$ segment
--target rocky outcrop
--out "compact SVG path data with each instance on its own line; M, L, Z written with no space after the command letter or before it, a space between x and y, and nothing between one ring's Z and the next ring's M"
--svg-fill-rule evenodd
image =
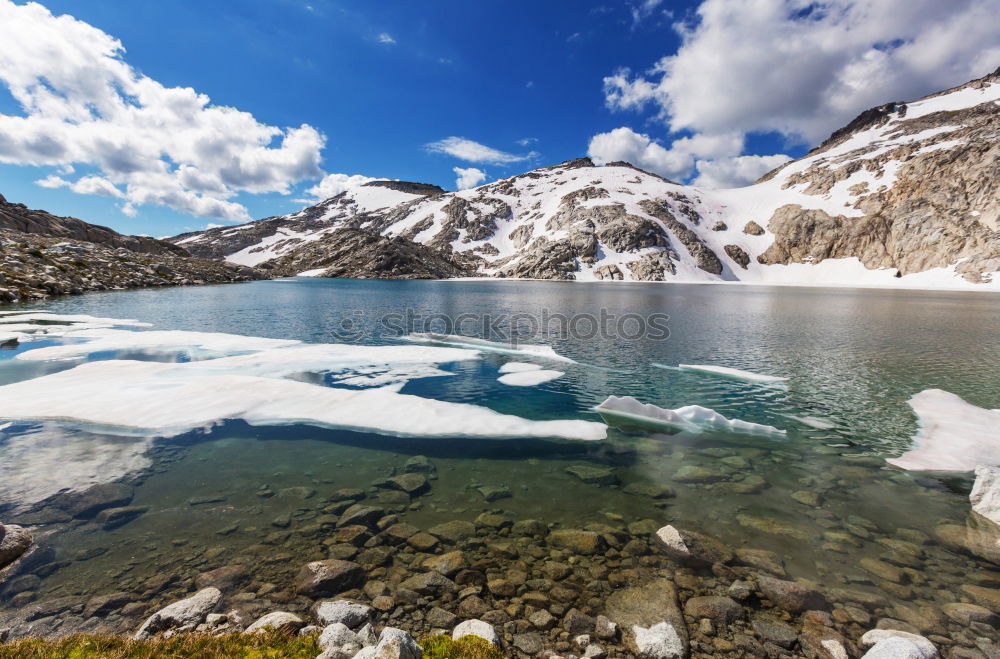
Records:
M148 237L123 235L107 227L88 223L72 217L59 217L42 210L31 210L23 204L9 202L0 194L0 228L27 234L34 234L99 244L111 248L122 248L135 252L159 255L189 256L185 250L167 241Z
M35 300L55 296L80 294L85 292L153 287L238 282L266 278L263 274L251 268L226 263L169 254L153 254L132 251L122 247L115 248L88 242L4 230L0 230L0 303Z
M32 533L18 525L6 525L0 524L0 585L2 585L8 567L14 565L27 551L33 542Z
M271 273L282 276L293 276L305 271L323 269L322 276L379 279L435 279L468 276L475 271L468 263L433 248L402 237L386 237L358 229L345 229L334 230L324 241L312 242L264 265Z
M970 282L986 281L990 274L1000 269L1000 166L1000 106L990 100L975 106L932 112L907 119L907 104L890 104L869 110L810 154L809 166L786 175L782 188L797 188L809 195L832 195L837 187L848 186L850 211L841 216L795 204L776 209L767 226L776 240L758 260L764 264L818 262L828 258L857 257L868 269L891 268L903 275L952 266ZM871 142L842 153L846 139L876 128ZM1000 71L956 89L981 87L1000 83Z

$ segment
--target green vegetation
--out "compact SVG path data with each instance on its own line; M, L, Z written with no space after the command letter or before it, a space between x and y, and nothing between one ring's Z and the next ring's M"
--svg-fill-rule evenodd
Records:
M135 641L127 637L79 634L53 640L27 639L0 644L0 659L261 659L313 659L322 652L317 644L318 637L314 635L302 637L269 630L265 633L248 635L234 634L215 636L204 634L181 634L169 639L156 639L145 641ZM482 639L470 636L454 641L445 634L424 639L420 645L424 651L423 659L504 659L504 654Z
M183 658L212 659L314 659L321 651L317 644L318 638L314 636L299 637L285 633L269 631L261 634L231 634L220 636L200 634L181 634L169 639L155 639L147 641L134 641L127 637L80 634L53 640L26 639L0 644L0 659L176 659Z
M499 650L483 639L472 636L467 636L455 641L444 634L424 639L420 644L424 652L423 659L504 659L504 655Z

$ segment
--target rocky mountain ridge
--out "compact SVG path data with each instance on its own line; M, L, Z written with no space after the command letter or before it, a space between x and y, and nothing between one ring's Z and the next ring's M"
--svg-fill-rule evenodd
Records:
M25 205L8 202L0 195L0 304L30 301L55 296L97 291L133 288L237 282L266 278L265 274L252 268L222 261L194 258L184 249L166 241L142 236L123 235L106 227L91 224L75 218L55 216L45 211L28 209Z
M170 242L145 236L124 235L106 227L85 222L76 218L56 216L43 210L28 209L24 204L8 202L0 193L0 228L27 234L34 234L78 240L100 244L115 248L123 248L136 252L152 254L169 254L179 256L188 256L187 252Z
M430 186L378 181L348 191L290 215L179 236L170 240L195 254L245 265L275 268L283 274L370 276L349 252L327 244L345 238L340 229L362 230L391 240L378 244L396 249L411 242L433 251L426 258L478 276L545 279L848 284L930 287L953 286L1000 288L1000 238L1000 72L909 103L890 103L865 112L804 157L786 164L745 189L717 190L681 185L621 162L598 167L585 158L531 171L465 191L446 193ZM399 273L403 276L430 276L430 272Z

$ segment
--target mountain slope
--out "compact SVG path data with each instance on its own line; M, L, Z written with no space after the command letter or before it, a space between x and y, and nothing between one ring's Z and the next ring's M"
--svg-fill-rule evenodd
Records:
M1000 242L998 236L1000 193L1000 70L992 75L911 103L893 103L869 110L804 157L775 170L750 187L731 190L713 190L681 185L619 162L597 167L587 159L570 161L464 191L450 193L418 191L409 184L374 182L290 215L229 228L179 236L170 240L196 253L245 264L281 263L281 270L332 274L321 261L325 242L339 240L337 230L348 227L424 245L458 267L486 276L578 280L708 281L1000 287ZM351 276L351 267L338 267L337 276Z
M75 218L59 217L41 210L32 210L21 204L9 203L0 195L0 303L22 302L54 296L115 289L236 282L261 279L266 276L251 268L214 260L192 258L184 249L168 242L147 237L122 235L106 227L91 224Z
M91 224L75 218L56 216L45 211L29 209L23 204L9 202L0 194L0 229L7 229L23 233L60 237L96 243L115 248L121 247L136 252L152 254L171 254L179 256L187 256L186 252L172 243L150 237L123 235L107 227Z

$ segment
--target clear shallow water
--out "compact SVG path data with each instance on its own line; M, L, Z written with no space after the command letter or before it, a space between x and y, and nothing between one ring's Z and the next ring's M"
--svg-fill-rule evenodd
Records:
M669 339L533 337L579 364L545 364L566 374L538 387L509 387L497 382L499 366L516 358L499 354L446 366L455 376L410 381L402 392L448 401L466 402L533 419L601 419L590 409L609 395L629 395L668 409L697 403L727 416L788 429L785 439L726 434L672 434L613 428L607 441L405 439L308 427L256 428L237 422L168 440L110 438L58 427L19 424L0 431L0 463L9 518L33 485L47 478L54 493L60 462L93 459L93 480L101 481L108 450L128 453L131 468L145 468L131 505L149 507L138 519L113 530L76 522L46 525L37 534L53 547L58 569L44 568L37 599L136 590L152 575L172 572L184 577L259 555L264 547L272 558L256 562L260 580L284 587L305 560L326 557L312 527L330 493L341 488L367 488L415 455L427 455L437 467L438 480L402 517L419 528L494 511L575 529L590 523L669 523L715 535L732 546L777 551L791 576L919 603L958 601L962 584L1000 582L990 563L936 541L935 527L967 523L969 478L961 475L944 478L886 470L881 460L908 449L917 424L905 400L925 388L943 388L980 407L1000 408L1000 351L997 296L981 294L679 285L616 285L531 282L388 282L310 279L209 287L106 293L51 301L42 306L55 312L144 320L161 329L212 331L317 342L336 341L347 317L366 343L399 343L378 322L384 314L540 314L669 313ZM860 559L885 557L882 538L927 538L922 557L896 562L918 572L904 585L885 582L859 566ZM769 387L653 366L680 363L724 365L788 378L787 387ZM1 351L0 383L18 381L71 365L10 360L18 351ZM587 484L565 471L579 463L613 468L620 486ZM677 495L663 501L626 492L635 482L669 485ZM273 519L291 515L293 536L275 543ZM513 497L486 503L479 486L508 486ZM93 355L91 359L185 359L133 353ZM817 417L833 424L830 429L809 428L786 415ZM819 495L818 505L801 503L802 491ZM53 344L49 341L23 344L20 351ZM35 444L31 433L57 436ZM259 496L264 485L278 496ZM89 438L93 450L77 450Z

